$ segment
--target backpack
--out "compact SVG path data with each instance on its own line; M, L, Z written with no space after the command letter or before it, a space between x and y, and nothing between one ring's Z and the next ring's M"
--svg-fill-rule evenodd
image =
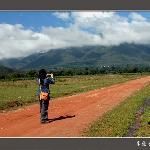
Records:
M40 100L48 100L49 94L49 93L44 92L40 92Z

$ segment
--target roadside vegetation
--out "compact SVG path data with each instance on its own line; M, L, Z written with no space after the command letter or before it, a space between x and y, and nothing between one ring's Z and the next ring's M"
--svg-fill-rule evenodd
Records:
M83 134L83 136L98 137L120 137L127 136L130 128L134 124L136 117L136 113L139 108L143 105L144 101L146 98L150 97L150 84L141 90L137 92L132 96L130 97L112 110L106 113L103 117L99 119L95 122L90 125L89 129L86 130ZM148 125L148 123L150 120L150 108L148 108L142 117L142 126L137 133L137 136L150 136L150 125Z
M87 91L104 87L134 79L142 77L141 76L141 74L125 74L120 75L114 74L116 75L107 74L109 75L86 75L66 76L59 76L55 77L56 80L56 84L51 86L51 90L52 100L53 98L62 97L68 95L72 95L76 93L86 92ZM32 103L38 102L38 100L36 95L37 87L35 79L33 80L14 80L8 81L4 80L0 81L0 110L10 109L15 108L26 105Z
M150 137L150 107L147 107L144 112L144 113L141 117L141 119L140 122L141 120L140 127L137 132L135 136L140 137Z

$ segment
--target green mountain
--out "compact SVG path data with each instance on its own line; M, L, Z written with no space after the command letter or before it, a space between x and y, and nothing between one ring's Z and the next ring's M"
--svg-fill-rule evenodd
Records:
M78 47L74 47L63 49L61 49L51 50L45 53L37 53L24 58L14 59L9 59L1 60L0 63L8 67L20 69L35 69L44 68L65 67L75 67L96 66L104 65L121 64L150 64L150 45L143 45L129 44L125 43L118 46L111 46L107 47L101 46L94 46Z
M0 65L0 75L11 73L15 72L14 71L14 70L4 66Z

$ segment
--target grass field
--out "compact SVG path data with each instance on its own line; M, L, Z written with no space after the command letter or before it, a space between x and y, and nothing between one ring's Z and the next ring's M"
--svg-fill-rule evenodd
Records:
M67 95L71 95L77 93L84 92L95 89L108 86L119 83L134 79L141 77L141 75L139 74L127 74L125 75L97 75L81 76L61 77L56 77L56 84L51 86L51 98L62 97ZM37 85L35 80L23 80L21 81L0 81L0 110L15 108L19 106L26 105L30 103L33 103L38 101L37 97L36 96Z
M150 122L150 107L147 107L144 113L141 117L141 125L137 132L135 136L142 137L150 137L150 124L147 123Z
M146 98L150 97L150 84L143 89L139 91L115 108L107 113L101 118L97 121L90 125L89 129L84 132L84 136L91 136L95 137L99 136L108 137L119 137L126 136L128 132L130 127L134 124L137 110L140 108ZM137 134L137 136L150 136L150 129L147 122L150 121L150 108L148 108L142 118L142 126L139 130Z

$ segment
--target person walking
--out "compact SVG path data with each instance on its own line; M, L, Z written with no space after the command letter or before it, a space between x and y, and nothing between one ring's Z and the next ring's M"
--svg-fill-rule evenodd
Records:
M51 74L47 74L47 71L45 69L41 69L40 71L39 69L38 79L37 79L39 87L38 88L38 95L40 103L40 119L41 123L48 123L48 111L50 96L50 92L49 85L51 84L55 84L55 80L54 80L52 72Z

